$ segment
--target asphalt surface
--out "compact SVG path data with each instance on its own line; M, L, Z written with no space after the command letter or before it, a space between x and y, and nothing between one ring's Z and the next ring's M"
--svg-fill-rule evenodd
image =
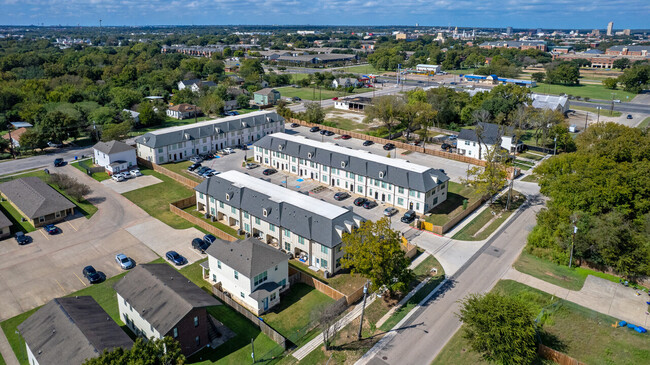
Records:
M613 110L615 111L637 113L646 113L650 114L650 104L630 103L614 103ZM600 106L604 110L602 111L607 111L611 110L612 104L610 103L605 103L583 102L574 100L570 100L570 105L580 106L587 107L595 108Z
M93 151L92 147L70 147L53 150L43 155L19 159L0 162L0 175L11 174L26 170L49 167L53 167L53 161L57 158L62 158L67 162L74 162L76 155L79 159L83 155L92 155Z

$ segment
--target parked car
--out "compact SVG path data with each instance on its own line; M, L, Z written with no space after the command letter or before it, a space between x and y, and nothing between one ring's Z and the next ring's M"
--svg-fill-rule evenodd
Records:
M400 221L404 223L410 223L417 218L416 213L412 210L408 210L400 219Z
M192 240L192 248L195 249L201 253L205 253L205 251L210 245L203 240L199 238L196 238Z
M20 245L24 245L29 243L30 242L30 238L21 231L20 231L15 234L15 238L18 244Z
M334 199L338 201L341 201L349 197L350 195L346 192L338 192L334 194Z
M447 139L451 141L453 141L457 140L457 136L455 135L449 135Z
M374 144L374 142L369 140L367 140L363 142L363 146L370 146Z
M134 170L130 170L130 174L133 178L134 177L142 176L142 174L139 169L132 169Z
M85 266L82 272L84 277L89 281L89 283L93 284L101 281L102 278L100 274L95 270L93 266Z
M53 224L49 224L45 226L44 227L45 231L50 235L53 235L59 233L59 228L57 227Z
M53 163L55 167L63 166L65 163L63 159L61 158L56 158Z
M319 134L320 133L322 135L326 135L328 131L326 130L320 130Z
M111 178L115 181L120 182L125 181L125 178L119 173L114 173Z
M270 168L268 169L266 169L263 171L263 175L268 175L266 176L274 174L278 171L277 170Z
M230 154L231 154L235 153L235 150L229 147L227 148L225 148L224 151L225 153Z
M121 253L115 256L116 261L120 266L123 270L127 270L133 268L135 265L133 261L125 255Z
M342 134L341 139L346 140L352 139L351 138L351 136L346 134L344 135L343 136Z
M184 257L175 251L168 251L165 255L167 259L173 263L178 266L185 264L188 261Z
M395 147L395 145L391 143L388 143L383 146L383 149L389 151L394 149Z
M192 162L195 163L199 163L203 161L203 159L199 156L192 156L188 159Z
M363 208L367 209L371 209L377 206L378 204L374 201L370 200L366 200L363 204Z
M57 143L49 141L50 142L47 142L48 147L57 148L62 147L62 144L61 143Z
M383 215L389 217L390 217L396 214L399 211L395 208L391 207L387 207L383 212Z
M292 100L298 102L296 101L300 101L303 100L299 97L296 96L292 98Z
M216 237L211 234L206 234L203 238L204 241L209 244L212 244L216 241Z
M359 197L361 198L356 198L353 203L356 206L361 206L368 200L364 198Z
M117 173L120 174L125 180L130 178L132 177L130 173L128 171L124 171L124 172Z
M292 128L296 128L300 126L298 123L293 123L289 126Z
M210 168L206 166L203 166L194 171L195 173L200 175L201 174L210 169Z
M210 174L209 176L215 176L220 174L222 172L216 171L213 170Z
M190 165L187 170L190 171L194 171L202 166L201 163L195 163L191 165Z
M326 135L325 133L326 136L331 136L335 135L335 133L331 131L326 131Z
M452 145L445 143L444 142L441 146L441 149L444 150L448 150L452 148Z
M312 132L317 132L321 129L319 127L315 126L313 127L311 127L309 131Z
M259 164L253 163L247 163L245 166L246 169L253 169L259 167Z
M337 97L333 97L332 100L336 101L336 100L340 99Z
M213 173L217 171L216 170L210 169L207 170L201 174L201 176L206 178L212 176Z
M629 119L633 119L632 115L630 114L628 114L626 118Z

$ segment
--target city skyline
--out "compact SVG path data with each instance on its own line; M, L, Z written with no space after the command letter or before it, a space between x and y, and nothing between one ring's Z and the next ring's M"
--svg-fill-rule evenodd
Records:
M323 1L291 0L287 1L273 0L196 0L189 2L156 0L147 2L125 1L84 1L74 0L63 3L57 3L41 0L3 0L1 4L0 25L36 25L97 26L101 18L104 26L191 25L365 25L370 26L385 25L408 26L418 24L422 26L448 26L498 28L510 26L514 28L571 29L605 29L611 20L618 29L639 29L648 28L646 14L650 13L650 2L643 0L614 1L596 0L585 6L565 0L506 0L507 9L503 9L503 1L495 0L479 1L475 0L447 1L404 0L397 8L393 2L385 0L337 0Z

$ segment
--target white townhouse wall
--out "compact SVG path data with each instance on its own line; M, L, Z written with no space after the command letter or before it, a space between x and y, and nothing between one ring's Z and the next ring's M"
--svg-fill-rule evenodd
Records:
M132 332L139 336L149 339L153 337L155 339L161 339L163 336L147 321L138 313L138 309L134 308L131 304L118 293L117 296L118 306L120 318L129 328Z
M311 266L330 273L335 273L340 270L342 235L359 226L364 219L349 210L282 187L240 172L232 170L207 179L195 187L197 210L208 214L217 220L241 229L251 236L278 249L288 253Z
M506 150L510 153L521 150L523 146L522 141L513 142L515 136L512 128L509 127L505 130L498 125L490 123L478 123L475 129L463 128L457 138L457 153L463 155L477 159L486 160L488 152L493 148L497 146Z
M111 164L114 164L119 161L119 165L123 167L119 170L127 169L133 166L137 166L136 151L134 147L119 141L110 141L108 142L99 142L93 146L93 155L95 164L99 165L112 172L115 165L111 166Z
M218 240L211 245L206 252L208 256L209 272L209 280L213 283L221 283L222 290L231 293L233 298L246 306L257 315L264 313L274 306L280 303L280 294L289 288L288 271L288 263L289 255L261 242L253 237L240 241L230 242Z
M265 137L254 143L254 157L257 162L300 177L313 179L325 185L331 186L368 198L404 209L411 209L419 213L426 213L447 199L448 182L449 178L441 170L418 165L401 159L389 158L324 142L314 141L301 136L295 136L282 133L276 133Z
M144 159L158 164L186 160L193 155L213 152L228 147L251 143L271 133L284 131L284 119L274 111L259 111L241 115L233 116L174 127L166 128L146 133L136 139L137 156Z

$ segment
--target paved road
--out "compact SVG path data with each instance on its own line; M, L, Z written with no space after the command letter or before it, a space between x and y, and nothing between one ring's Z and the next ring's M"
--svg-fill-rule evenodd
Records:
M396 334L391 336L383 348L360 360L358 364L430 364L448 341L460 327L461 323L456 316L459 306L458 301L471 293L481 293L489 291L508 270L525 245L526 237L535 224L535 214L541 207L537 200L539 196L531 196L525 208L517 213L515 217L499 230L474 256L449 279L449 284L435 295L424 306L420 307Z
M646 104L632 103L614 103L614 111L626 112L639 113L650 113L650 105ZM603 103L583 102L579 101L571 100L569 105L588 107L595 108L599 106L605 111L609 111L611 108L611 103Z
M62 158L66 161L70 162L74 161L75 156L81 157L83 155L90 155L93 153L92 147L73 147L69 148L59 149L58 150L46 153L47 154L32 157L5 161L0 163L0 175L16 173L21 171L47 167L48 166L52 166L54 159L58 158Z

